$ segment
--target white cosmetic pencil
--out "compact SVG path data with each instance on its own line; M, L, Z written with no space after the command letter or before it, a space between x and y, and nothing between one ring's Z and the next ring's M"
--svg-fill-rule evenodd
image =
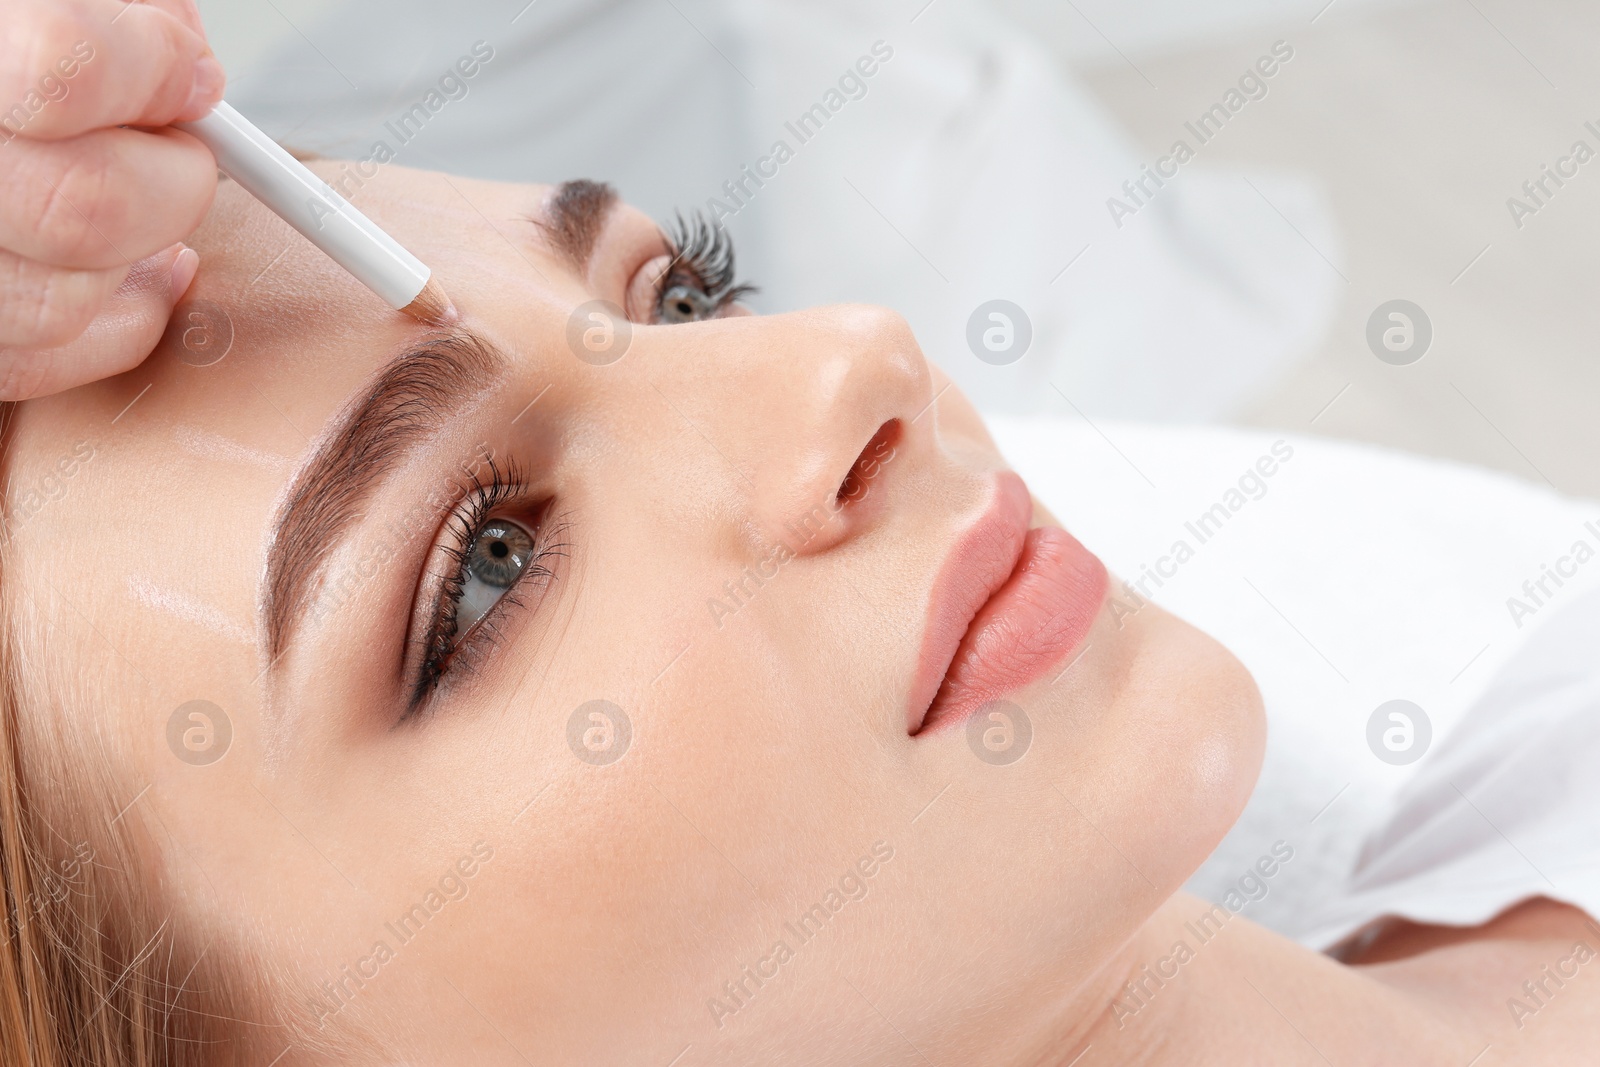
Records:
M450 323L458 317L452 302L431 275L430 269L224 100L203 119L174 124L203 142L215 154L219 169L334 260L391 306L425 322Z

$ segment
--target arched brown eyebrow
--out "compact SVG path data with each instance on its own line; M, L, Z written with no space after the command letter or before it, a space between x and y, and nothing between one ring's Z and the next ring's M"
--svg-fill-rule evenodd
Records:
M353 398L294 477L274 527L264 572L261 597L268 663L275 664L286 649L293 630L314 601L327 560L381 484L413 449L439 432L451 416L506 374L508 362L492 345L466 330L422 340L380 369L371 384Z
M577 273L583 274L608 216L619 200L616 190L606 183L580 179L565 182L558 186L544 205L540 215L533 219L553 249L565 258Z

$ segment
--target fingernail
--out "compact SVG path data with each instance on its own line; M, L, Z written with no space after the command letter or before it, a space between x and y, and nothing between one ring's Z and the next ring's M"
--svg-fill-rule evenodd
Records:
M171 268L170 295L174 304L184 296L192 284L198 270L200 258L197 252L191 248L184 246L175 258Z
M199 58L194 66L192 90L181 117L187 120L197 119L209 113L222 98L226 82L226 75L220 63L213 55L208 54Z

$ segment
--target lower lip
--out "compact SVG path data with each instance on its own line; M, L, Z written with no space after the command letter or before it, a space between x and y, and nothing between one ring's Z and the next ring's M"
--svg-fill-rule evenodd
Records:
M1104 601L1108 580L1104 564L1070 534L1057 526L1028 529L1019 558L1009 577L972 619L925 715L911 732L918 733L961 723L981 707L1048 675L1085 640Z

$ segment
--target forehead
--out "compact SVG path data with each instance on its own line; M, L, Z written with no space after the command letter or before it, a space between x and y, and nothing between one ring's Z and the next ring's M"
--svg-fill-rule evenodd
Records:
M310 167L436 272L435 276L475 297L492 300L500 293L532 285L559 295L572 274L541 238L536 220L555 193L555 186L487 182L390 166L365 176L359 165L343 161L312 161ZM233 317L251 319L265 338L274 323L297 329L320 320L388 320L390 310L317 248L230 180L221 181L214 206L200 231L189 242L202 256L200 275L189 296L222 304Z
M375 366L402 347L419 324L392 310L313 245L232 182L224 180L202 228L188 240L201 256L200 270L157 349L144 364L125 374L21 406L7 461L13 473L39 459L28 445L43 438L43 461L82 438L112 435L125 443L153 431L169 436L174 421L202 426L219 420L245 430L261 419L280 422L289 439L278 444L294 455ZM344 161L314 161L311 167L429 266L464 314L493 322L504 309L569 308L585 299L586 282L536 222L557 191L555 186L487 182L387 165L367 175Z

